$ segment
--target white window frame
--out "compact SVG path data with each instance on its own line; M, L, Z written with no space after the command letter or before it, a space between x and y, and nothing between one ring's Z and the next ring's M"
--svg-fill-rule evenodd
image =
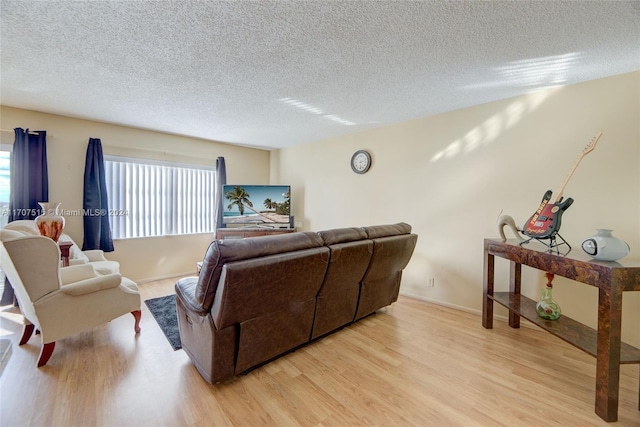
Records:
M106 182L109 204L109 214L113 239L121 239L205 233L213 233L216 227L215 208L216 193L215 176L215 166L197 165L174 162L167 162L136 158L104 155Z

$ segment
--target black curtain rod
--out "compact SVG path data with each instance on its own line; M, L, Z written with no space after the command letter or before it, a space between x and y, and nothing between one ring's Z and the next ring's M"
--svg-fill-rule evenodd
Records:
M0 129L0 131L5 132L9 132L14 133L15 130L13 129ZM29 134L36 135L41 131L29 131ZM50 136L49 134L48 136Z

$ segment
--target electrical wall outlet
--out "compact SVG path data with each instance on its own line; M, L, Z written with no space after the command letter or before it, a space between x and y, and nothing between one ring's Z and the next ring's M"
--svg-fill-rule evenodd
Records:
M435 279L436 278L432 277L428 279L428 287L435 287Z

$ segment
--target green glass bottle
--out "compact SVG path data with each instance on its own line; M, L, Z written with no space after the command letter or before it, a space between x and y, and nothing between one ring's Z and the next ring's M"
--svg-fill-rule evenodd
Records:
M544 319L551 320L557 320L561 315L561 309L559 305L553 300L552 289L552 281L555 275L551 273L546 273L547 280L548 280L546 285L542 292L542 296L536 304L536 309L538 316Z

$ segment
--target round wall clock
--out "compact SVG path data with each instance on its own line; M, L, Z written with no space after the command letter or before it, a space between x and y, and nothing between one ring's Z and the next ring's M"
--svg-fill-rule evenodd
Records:
M367 151L363 150L357 150L353 155L351 159L351 167L354 172L359 174L363 174L367 172L371 165L371 156Z

